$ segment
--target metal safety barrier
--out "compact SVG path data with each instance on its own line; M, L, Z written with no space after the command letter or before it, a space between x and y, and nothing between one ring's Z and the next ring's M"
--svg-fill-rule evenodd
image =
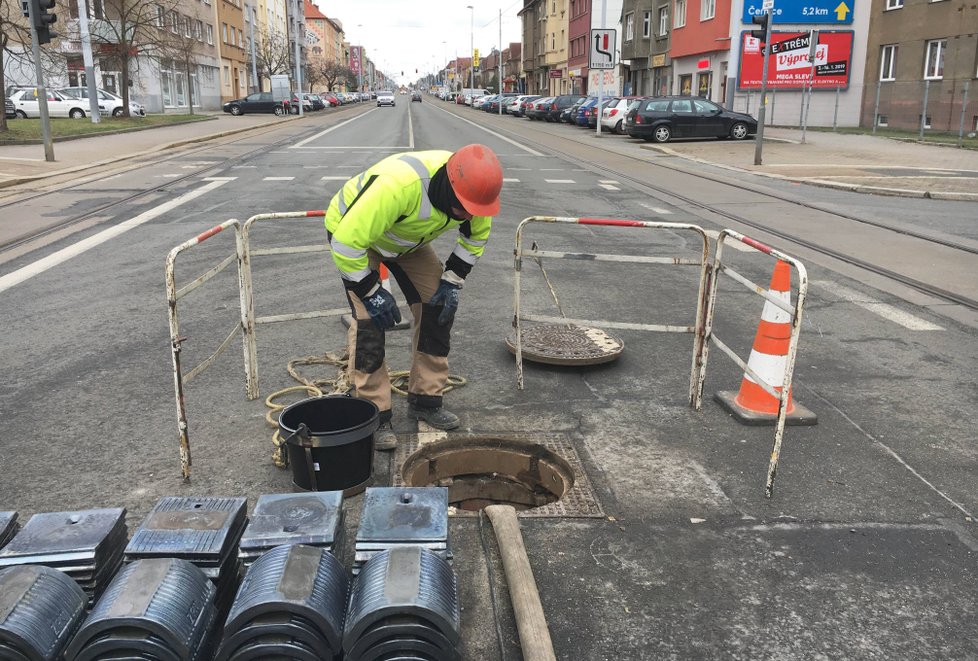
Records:
M787 413L787 405L798 346L803 308L808 286L807 270L802 262L761 242L729 229L723 229L718 233L716 249L708 290L701 368L695 394L695 408L700 408L710 346L711 341L737 364L766 392L779 401L775 430L774 446L770 458L765 490L767 497L771 497L781 449ZM722 273L756 293L791 316L791 329L783 380L781 384L771 384L759 375L712 331L718 291L719 277ZM723 249L728 237L794 267L798 276L798 291L794 305L787 304L781 299L771 294L766 287L758 285L734 270L722 261Z
M517 386L521 391L524 387L522 353L522 334L521 321L531 321L543 323L571 324L583 326L599 326L616 329L679 333L692 333L694 337L693 355L689 383L689 404L699 408L695 397L703 345L703 324L709 252L709 242L705 231L697 225L680 223L615 219L533 216L522 220L516 231L515 246L515 282L513 326L515 330L515 346L517 377ZM521 315L521 277L522 261L524 257L535 258L570 259L624 263L699 266L700 275L694 325L683 326L597 321L537 315ZM702 245L700 259L680 257L658 257L639 255L578 253L523 249L523 233L525 226L535 222L558 223L580 225L695 232L700 238Z
M247 396L250 401L259 396L256 326L260 324L338 315L349 313L349 307L300 313L255 317L251 267L252 257L271 255L329 252L327 245L251 249L249 231L256 221L275 219L321 217L325 215L325 210L304 211L260 214L251 217L242 224L236 219L226 221L181 244L170 251L166 260L166 283L175 393L182 472L184 479L189 479L192 462L184 390L185 386L214 363L240 332L242 338ZM181 364L182 345L186 338L180 336L177 302L221 272L236 260L238 268L238 287L240 310L240 319L210 356L185 373ZM175 279L175 266L178 255L229 228L233 228L235 237L235 252L188 284L177 290Z
M186 338L180 335L177 302L198 288L236 261L238 269L239 291L243 297L243 284L246 278L250 281L250 276L247 272L246 253L239 220L230 219L173 248L166 258L165 275L168 305L168 313L180 449L180 455L183 479L189 479L192 462L184 393L184 386L211 365L230 344L236 335L249 325L245 316L243 299L241 318L211 355L184 375L181 363L182 345ZM178 290L175 279L176 258L183 252L222 232L232 227L235 239L235 251L209 270ZM251 346L245 333L243 345L246 365L249 361Z

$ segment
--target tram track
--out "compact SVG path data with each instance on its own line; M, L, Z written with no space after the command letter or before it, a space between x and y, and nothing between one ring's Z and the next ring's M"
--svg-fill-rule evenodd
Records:
M624 167L612 169L594 159L521 133L494 126L493 130L508 134L537 149L563 157L599 173L627 180L637 187L655 192L664 203L669 198L705 212L760 231L796 245L847 264L887 278L931 297L958 305L973 311L978 311L978 300L918 279L824 245L796 234L778 229L692 197L629 174ZM649 160L615 150L603 150L607 153L641 164L645 167L660 168L677 174L695 177L767 198L775 201L794 205L839 219L860 224L969 254L978 254L978 248L905 228L895 227L886 223L841 212L762 188L746 185L742 181L734 182L719 176ZM593 149L593 144L555 134L548 134L565 143L571 143Z

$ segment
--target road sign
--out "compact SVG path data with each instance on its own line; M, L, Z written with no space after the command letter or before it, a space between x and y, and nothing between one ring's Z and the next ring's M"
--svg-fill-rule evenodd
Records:
M589 69L613 69L615 65L616 35L616 30L612 29L591 29L590 34L590 46Z
M760 14L767 10L771 15L772 24L806 24L810 23L825 24L852 24L855 0L805 0L805 2L782 2L775 8L773 0L745 0L742 21L749 24L752 17Z

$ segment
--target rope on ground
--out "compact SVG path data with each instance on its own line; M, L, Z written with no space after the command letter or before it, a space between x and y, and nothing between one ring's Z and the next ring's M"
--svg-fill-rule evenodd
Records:
M272 460L275 466L281 468L288 468L288 456L285 447L285 440L281 437L278 420L279 414L287 405L276 403L280 397L296 392L304 392L307 397L317 397L327 394L346 394L354 388L347 377L348 352L341 352L327 352L321 356L311 356L290 360L287 366L288 373L301 385L288 387L275 391L266 397L265 404L269 409L265 415L266 423L275 429L272 438L273 449ZM333 379L309 379L298 371L298 366L330 365L338 367L336 375ZM406 396L410 374L407 370L389 371L392 392ZM466 385L467 381L463 376L449 374L446 385L442 390L442 394L459 387Z

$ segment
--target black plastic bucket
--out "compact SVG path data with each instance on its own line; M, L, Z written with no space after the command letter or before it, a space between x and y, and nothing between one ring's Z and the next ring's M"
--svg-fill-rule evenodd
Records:
M373 460L374 432L379 428L379 408L369 400L341 395L331 395L302 400L285 408L279 418L280 435L285 439L289 464L292 470L293 484L300 489L312 491L343 491L347 496L362 492L370 482Z

